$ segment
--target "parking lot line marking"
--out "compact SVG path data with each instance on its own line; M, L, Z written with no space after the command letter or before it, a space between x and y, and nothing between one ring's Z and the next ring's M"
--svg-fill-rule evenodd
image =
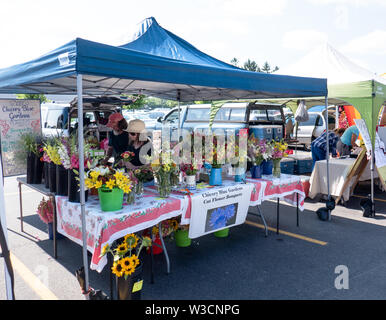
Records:
M297 234L289 232L283 230L279 230L279 233L285 235L299 239L309 242L321 245L323 246L329 244L326 242L311 238ZM253 222L246 220L246 223L253 226L258 227L262 229L265 229L264 225L263 225ZM268 227L268 230L275 232L276 232L276 228Z
M368 197L367 196L353 195L352 194L353 197L362 198L368 199ZM386 200L382 199L374 198L375 202L376 201L386 202Z
M31 288L35 292L44 300L59 300L39 279L39 278L34 275L16 256L11 253L11 257L12 265L16 271Z

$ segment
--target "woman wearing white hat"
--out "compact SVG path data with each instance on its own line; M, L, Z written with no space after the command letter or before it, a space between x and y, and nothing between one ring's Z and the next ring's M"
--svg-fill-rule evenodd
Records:
M139 119L134 119L129 122L127 130L129 134L129 142L127 150L134 153L134 157L130 162L126 163L126 167L130 169L135 169L142 166L146 164L145 160L142 157L145 155L151 155L151 142L146 133L145 123Z

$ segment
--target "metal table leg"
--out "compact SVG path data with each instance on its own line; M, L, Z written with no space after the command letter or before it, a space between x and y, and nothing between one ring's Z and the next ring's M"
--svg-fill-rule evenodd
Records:
M277 199L277 229L276 233L279 234L279 213L280 209L279 207L280 203L280 199L278 197Z
M54 209L53 220L53 238L54 254L54 258L57 259L57 225L56 208L55 197L50 197L51 200L53 204Z
M20 212L20 216L21 228L21 232L24 232L23 227L23 215L22 200L22 196L21 185L20 181L18 185L19 191L19 198Z
M170 263L166 248L164 242L162 235L162 226L161 221L158 225L159 231L159 236L161 241L162 247L166 261L167 267L167 274L171 273L170 272Z
M297 227L299 227L299 195L300 194L296 193L297 204L296 208L297 220Z
M263 222L265 229L265 235L267 238L268 234L268 227L264 216L261 210L260 209L259 205L257 205L257 210L258 208L259 215L261 218Z
M154 284L154 257L153 250L154 236L152 236L153 239L152 244L150 248L150 271L151 269L150 282L152 284ZM150 231L151 233L151 230Z

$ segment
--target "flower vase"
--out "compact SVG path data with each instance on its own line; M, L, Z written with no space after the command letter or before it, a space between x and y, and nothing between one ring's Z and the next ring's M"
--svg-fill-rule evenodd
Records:
M281 159L274 159L273 162L273 176L276 178L280 178L281 173L281 169L280 164Z
M259 165L255 165L251 167L250 171L251 173L251 177L254 179L261 179L262 177L262 166L261 164Z
M271 160L264 160L262 164L262 174L267 175L272 175L273 165L273 161Z
M52 162L50 162L49 165L49 171L48 169L49 177L49 188L50 192L55 193L56 193L56 165Z
M194 175L187 175L189 176L185 176L185 180L186 188L189 190L196 190L196 176Z
M49 189L49 164L48 162L44 162L44 184L46 189Z
M53 230L53 222L51 222L47 224L47 229L49 237L49 240L53 240L54 239ZM56 239L59 240L64 238L66 237L61 234L57 232L56 233Z
M171 191L171 186L170 173L159 173L161 174L157 174L157 189L160 197L162 198L166 198L170 195Z
M116 291L118 300L141 300L141 291L143 282L142 269L142 264L139 264L136 268L134 272L125 279L125 276L116 277Z
M222 185L222 169L221 167L219 168L211 168L211 170L209 178L209 185L213 186L218 185Z
M189 232L189 230L183 230L177 229L179 230L176 230L174 235L175 237L175 242L178 247L187 247L191 245L191 240L188 236Z
M119 188L113 188L111 189L102 187L98 189L98 193L100 204L101 210L105 212L113 211L117 211L121 209L122 209L123 199L124 193L122 192L124 191Z
M73 170L69 170L67 177L68 177L68 181L67 185L68 189L68 201L71 202L76 203L80 203L80 189L78 180L76 180L77 175ZM88 195L89 191L85 189L85 199L86 203L88 199Z
M40 157L35 155L34 164L34 169L33 184L40 184L42 183L43 171L44 164L43 163L40 159Z
M136 195L138 198L142 197L142 196L144 192L144 185L143 181L139 180L138 180L137 184L135 186L135 191L134 191Z
M58 165L56 167L56 195L63 196L68 196L68 170L63 167L64 166Z
M35 179L34 180L35 172L34 168L35 164L35 160L36 156L33 152L29 152L27 156L27 169L26 182L29 184L33 184Z
M235 177L234 175L235 182L241 182L245 181L246 177L245 169L242 167L236 167L235 170Z
M132 191L130 192L126 195L126 204L130 205L135 203L135 199L136 197L135 192Z

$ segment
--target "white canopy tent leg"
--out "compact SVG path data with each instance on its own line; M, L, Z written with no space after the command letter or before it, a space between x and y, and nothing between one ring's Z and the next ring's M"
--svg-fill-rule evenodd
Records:
M85 276L85 285L84 292L88 292L89 286L89 280L87 248L87 233L86 229L85 206L85 190L84 177L85 173L84 166L84 147L83 124L83 98L82 75L78 73L77 78L77 86L78 108L78 139L79 161L79 167L80 189L80 194L81 216L82 227L83 253L83 260ZM85 296L88 297L88 295Z
M2 163L1 154L0 157L0 216L1 226L3 231L3 235L8 248L8 240L7 227L5 209L4 187L3 184L3 174ZM4 261L5 285L6 283L6 295L8 300L13 300L15 299L11 275L10 270L8 270L7 264L5 260L5 254L8 254L5 252L5 248L1 248L2 250Z
M329 169L329 151L330 153L329 146L329 136L328 117L328 98L326 95L325 100L325 109L326 113L325 117L326 125L326 149L326 159L327 179L327 184L328 202L330 199L330 188ZM331 210L328 210L328 221L332 220L331 219Z

